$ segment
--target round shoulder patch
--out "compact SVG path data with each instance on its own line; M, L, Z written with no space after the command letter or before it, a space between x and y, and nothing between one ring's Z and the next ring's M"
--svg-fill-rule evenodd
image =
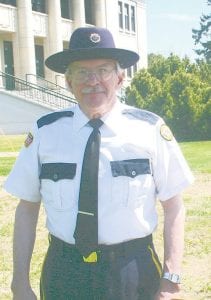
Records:
M24 142L25 147L29 147L29 146L33 141L33 136L31 132L29 132Z
M163 138L168 141L171 141L173 139L173 135L170 129L166 124L162 124L160 128L160 133Z

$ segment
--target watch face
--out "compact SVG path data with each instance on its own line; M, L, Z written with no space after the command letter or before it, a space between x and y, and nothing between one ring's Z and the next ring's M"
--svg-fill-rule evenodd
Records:
M179 284L180 282L180 277L179 275L174 273L171 274L167 272L165 274L164 272L163 278L168 280L172 282L172 283L176 283Z
M171 277L171 281L174 283L179 283L180 282L180 278L179 275L175 274L172 274Z

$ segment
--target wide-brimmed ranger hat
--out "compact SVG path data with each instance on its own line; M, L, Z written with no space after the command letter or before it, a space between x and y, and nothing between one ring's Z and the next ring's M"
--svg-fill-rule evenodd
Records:
M110 31L104 28L94 27L82 27L77 29L72 33L69 44L69 49L56 53L48 57L45 62L46 66L52 70L56 72L64 74L66 71L68 66L71 62L90 59L112 59L118 61L119 65L123 69L127 68L135 64L138 60L139 56L136 52L129 50L124 49L116 48L112 35Z

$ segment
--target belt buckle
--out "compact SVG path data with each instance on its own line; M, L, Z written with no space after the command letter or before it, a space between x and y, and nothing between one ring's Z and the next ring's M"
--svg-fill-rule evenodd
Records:
M83 261L86 263L96 263L98 260L98 254L95 250L94 252L92 252L86 257L83 256Z

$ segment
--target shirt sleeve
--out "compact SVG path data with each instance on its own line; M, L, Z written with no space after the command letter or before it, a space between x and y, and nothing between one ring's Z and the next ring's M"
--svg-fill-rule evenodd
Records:
M162 120L157 124L156 135L156 152L153 171L157 191L157 195L160 201L164 201L169 199L180 193L194 181L192 173L187 163L177 142L173 136L169 128L165 125ZM164 130L162 134L162 126Z
M32 132L30 132L25 142L25 144L22 148L18 157L4 185L5 190L9 193L20 199L32 202L38 202L41 200L40 189L40 179L39 181L40 166L38 153L39 143L39 132L36 123L33 128Z

